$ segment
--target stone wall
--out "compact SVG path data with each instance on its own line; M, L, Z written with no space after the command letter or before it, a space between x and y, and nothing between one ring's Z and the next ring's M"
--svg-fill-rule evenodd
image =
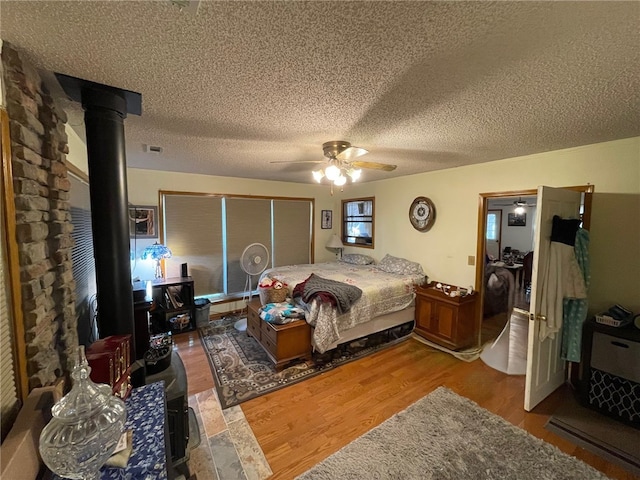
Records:
M27 364L30 389L50 383L73 366L68 362L78 343L75 307L75 287L72 271L72 229L69 199L70 184L64 158L68 152L67 137L65 132L66 114L56 107L37 71L29 62L24 54L7 42L3 42L1 57L5 88L5 103L10 122L13 177L16 214L16 231L19 253Z

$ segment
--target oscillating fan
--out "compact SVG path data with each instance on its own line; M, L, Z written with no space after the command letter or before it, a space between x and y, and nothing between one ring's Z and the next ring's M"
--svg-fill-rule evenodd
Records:
M244 250L240 258L240 265L242 269L247 275L244 292L248 292L248 297L247 304L251 302L253 292L252 277L260 274L268 267L269 261L269 253L267 249L263 244L258 243L254 243L247 246ZM235 322L234 327L239 331L245 331L247 327L247 318Z

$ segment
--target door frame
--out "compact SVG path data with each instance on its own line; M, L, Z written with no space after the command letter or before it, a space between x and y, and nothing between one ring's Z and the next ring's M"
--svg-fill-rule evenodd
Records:
M537 196L537 188L533 189L527 189L510 191L479 193L477 240L475 290L479 292L479 300L476 312L476 326L477 336L476 343L478 347L481 347L481 333L484 305L484 277L486 242L486 218L488 211L488 204L490 199L508 197ZM585 185L553 187L577 191L584 193L584 210L582 216L582 227L588 230L590 229L590 224L594 185L590 184Z

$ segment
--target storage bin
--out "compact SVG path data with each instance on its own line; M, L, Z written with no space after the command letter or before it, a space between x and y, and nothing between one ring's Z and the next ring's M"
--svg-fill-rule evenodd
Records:
M210 307L211 303L208 299L204 298L199 298L194 300L195 310L196 323L196 327L201 327L209 325L210 311Z

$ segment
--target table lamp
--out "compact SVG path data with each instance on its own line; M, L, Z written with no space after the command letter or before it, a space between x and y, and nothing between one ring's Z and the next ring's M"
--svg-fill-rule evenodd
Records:
M335 249L339 250L340 256L341 259L342 257L342 251L344 247L344 246L342 242L336 234L333 234L329 239L325 246L328 248Z
M155 243L146 247L143 252L141 258L143 260L151 259L156 261L155 279L163 278L162 270L160 264L161 260L167 258L171 258L172 254L170 249L164 245L155 242Z

